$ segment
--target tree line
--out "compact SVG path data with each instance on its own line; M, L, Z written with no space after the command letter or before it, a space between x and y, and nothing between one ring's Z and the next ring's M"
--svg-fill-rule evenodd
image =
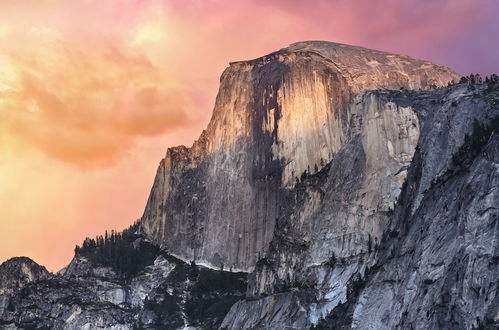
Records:
M81 246L76 245L75 250L75 255L86 257L95 263L104 266L110 267L123 276L133 275L149 264L151 264L157 256L159 252L157 248L149 243L145 243L137 232L139 228L139 222L137 221L128 228L120 232L112 230L109 234L107 230L104 235L100 235L93 238L86 237Z

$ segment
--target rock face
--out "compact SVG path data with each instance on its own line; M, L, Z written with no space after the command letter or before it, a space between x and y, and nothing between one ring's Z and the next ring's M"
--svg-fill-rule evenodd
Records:
M300 42L256 60L232 63L223 73L212 119L207 129L191 148L180 147L170 148L161 163L142 220L142 230L146 237L171 253L185 260L195 260L209 265L249 271L253 270L257 261L267 250L274 233L276 221L280 216L283 192L294 187L303 174L315 174L323 169L360 129L364 130L362 139L364 144L369 144L365 161L372 171L380 171L370 184L363 198L368 204L357 201L360 213L371 211L381 204L392 204L397 193L397 183L385 182L384 175L409 164L418 135L417 117L409 109L383 113L376 112L375 100L362 100L360 92L375 89L424 89L444 85L459 78L453 71L445 67L399 55L328 42ZM382 231L373 219L364 231L378 237ZM385 159L378 159L377 151L388 149ZM344 219L347 226L356 227L355 219ZM365 115L373 117L367 126L362 124ZM365 240L352 234L346 240ZM371 109L358 102L374 102ZM403 182L403 169L396 181ZM376 190L381 183L383 190L379 195ZM339 244L345 238L335 237ZM383 164L383 160L389 160L390 164Z
M469 91L468 86L454 89L445 89L434 93L430 96L423 94L411 102L422 120L423 126L418 152L409 172L406 189L392 219L390 232L397 237L386 242L377 257L376 267L378 271L366 276L365 288L349 303L352 311L352 327L365 328L367 323L374 328L462 328L497 327L499 323L499 300L498 291L499 259L499 190L499 93L487 93L484 85ZM407 104L404 99L392 93L386 97L393 98L400 104ZM426 108L428 99L439 105Z
M363 105L371 109L374 99L378 113L388 112L403 113L409 110L417 115L419 136L416 148L412 149L410 165L398 165L401 169L382 172L385 182L391 185L393 195L384 195L382 183L377 183L382 203L372 205L363 216L358 213L359 205L370 205L358 197L363 195L378 171L370 170L364 136L369 134L362 131L338 152L328 168L303 180L288 195L290 211L278 221L269 250L251 275L248 293L250 299L236 303L224 320L222 328L275 328L278 324L290 328L308 328L314 326L321 329L356 328L382 329L387 328L457 328L498 327L499 309L497 290L499 239L498 215L499 195L497 191L498 175L499 89L484 85L470 86L462 84L429 92L368 92L363 95ZM374 222L381 231L380 237L364 230ZM377 152L380 159L393 154L387 142L385 152ZM336 241L342 230L355 237ZM345 219L359 219L351 228ZM367 242L356 238L368 234ZM407 129L402 129L400 136L406 136ZM395 178L406 180L401 186Z
M50 274L28 259L15 259L0 265L0 326L7 328L83 328L130 329L134 328L265 329L466 329L499 327L499 190L499 78L486 83L462 82L443 87L459 77L449 68L403 56L327 42L301 42L255 60L233 63L224 71L211 122L191 148L181 147L170 148L160 165L141 223L103 243L90 242L78 249L72 263L58 274Z

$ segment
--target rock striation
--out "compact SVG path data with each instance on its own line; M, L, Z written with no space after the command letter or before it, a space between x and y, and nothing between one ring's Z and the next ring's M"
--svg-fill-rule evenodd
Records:
M386 112L383 118L371 120L370 127L359 126L366 115L378 118L374 104L370 113L364 105L355 105L363 100L360 96L363 91L377 89L427 89L443 85L460 78L451 70L442 66L408 57L341 44L317 41L296 43L269 55L250 61L234 62L224 71L212 118L207 128L191 148L182 147L170 148L161 163L142 220L142 229L145 236L166 250L184 260L193 260L214 266L252 272L258 260L268 249L282 205L288 202L282 198L285 191L293 188L303 175L314 174L323 169L360 129L365 129L364 143L378 140L379 144L370 146L367 162L375 171L385 166L375 153L386 149L384 143L390 143L389 170L399 170L393 161L406 166L410 161L418 133L417 119L410 109L400 111L396 118L391 118L394 112ZM397 189L390 191L392 183L384 182L384 172L374 179L364 197L370 203L360 207L373 210L380 203L392 203ZM371 235L378 237L382 229L371 220ZM377 196L375 191L380 184L384 190ZM399 123L405 132L398 138ZM350 226L356 227L355 220L346 220ZM402 182L402 171L397 181Z

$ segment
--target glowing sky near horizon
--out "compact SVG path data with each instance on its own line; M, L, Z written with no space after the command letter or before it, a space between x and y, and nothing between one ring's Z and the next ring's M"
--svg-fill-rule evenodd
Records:
M208 122L213 107L220 74L230 61L255 58L300 40L328 40L395 52L430 60L452 67L460 74L499 72L499 46L497 42L499 1L493 0L330 0L267 0L237 1L231 0L181 1L137 0L5 0L0 2L0 231L0 261L25 254L54 272L70 261L74 246L85 237L103 233L107 229L123 229L141 216L159 161L169 146L191 144Z

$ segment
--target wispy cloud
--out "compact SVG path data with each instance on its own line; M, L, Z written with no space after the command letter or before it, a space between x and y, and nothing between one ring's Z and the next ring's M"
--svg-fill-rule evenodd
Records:
M162 134L192 122L192 106L185 91L175 84L174 78L169 77L144 57L127 53L120 49L109 47L94 47L58 40L42 47L32 49L26 53L13 50L3 57L3 64L10 67L9 78L2 82L0 110L0 124L1 132L17 138L29 146L39 148L55 158L83 166L107 165L115 161L132 146L135 138Z

